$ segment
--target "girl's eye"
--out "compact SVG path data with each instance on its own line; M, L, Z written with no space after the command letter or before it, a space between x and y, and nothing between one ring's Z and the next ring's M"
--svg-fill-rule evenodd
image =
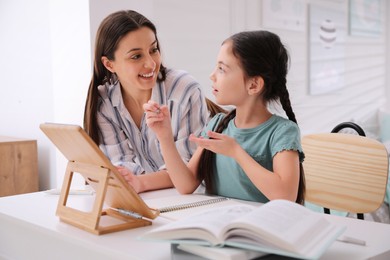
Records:
M220 66L218 66L218 71L222 73L224 73L225 72L223 68Z
M157 47L153 47L155 48L152 48L151 53L155 53L159 52L159 51Z

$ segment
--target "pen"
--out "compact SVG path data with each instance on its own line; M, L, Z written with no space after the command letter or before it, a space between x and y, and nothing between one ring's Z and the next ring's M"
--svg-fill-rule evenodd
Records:
M68 193L70 195L92 195L94 194L94 190L84 189L70 189ZM44 191L44 193L51 195L60 195L62 191L60 190L62 189L52 189Z
M110 209L114 210L124 215L133 217L134 218L141 219L144 217L140 214L129 210L127 210L120 208L113 208L111 207Z
M341 242L348 243L349 243L357 245L365 246L366 245L366 241L351 237L347 236L344 236L339 238L336 240Z

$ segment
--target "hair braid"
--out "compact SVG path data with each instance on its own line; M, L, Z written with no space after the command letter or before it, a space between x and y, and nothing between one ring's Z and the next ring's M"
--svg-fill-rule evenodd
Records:
M296 117L291 105L291 103L288 90L287 89L285 84L282 85L284 86L280 88L279 98L281 103L282 107L286 114L289 119L290 120L296 123L297 123Z
M290 120L296 123L297 123L296 117L291 105L289 94L285 83L285 79L280 81L281 86L278 87L280 87L279 92L279 96L280 102L285 112L289 119ZM306 188L305 182L304 169L302 163L300 163L300 176L299 181L298 192L296 200L296 202L303 205L304 204L304 200Z
M296 123L297 123L296 117L294 112L293 111L290 100L288 91L285 83L285 79L283 83L281 80L281 85L279 91L279 96L280 102L289 119L290 120ZM302 163L300 163L300 176L299 181L298 192L296 200L296 202L303 205L304 204L304 200L306 187L305 182L304 169Z
M233 110L229 112L219 124L216 129L215 132L220 133L226 128L227 128L228 124L236 115L236 109L233 109Z
M213 163L215 157L215 153L209 150L205 149L204 149L201 156L199 165L197 173L197 177L200 181L204 180L204 184L206 189L206 193L210 194L214 194L215 190L215 185L213 177L212 179L214 167ZM215 132L220 133L226 128L227 128L229 122L234 118L236 114L236 110L235 109L230 112L221 120L216 129Z

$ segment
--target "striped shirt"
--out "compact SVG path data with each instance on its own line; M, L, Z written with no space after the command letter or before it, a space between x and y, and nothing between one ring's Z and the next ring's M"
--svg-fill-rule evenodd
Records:
M98 104L98 110L97 119L99 128L100 148L115 166L124 166L137 175L165 169L165 164L161 152L159 142L153 131L149 129L145 121L145 117L142 118L140 130L136 125L123 102L120 83L117 81L112 84L100 85L98 88L100 96ZM172 70L168 70L165 82L157 82L152 91L151 99L160 104L167 105L170 111L172 128L175 143L179 153L184 161L188 162L196 148L195 144L189 142L189 135L192 133L199 135L208 119L208 112L204 95L198 82L185 71Z

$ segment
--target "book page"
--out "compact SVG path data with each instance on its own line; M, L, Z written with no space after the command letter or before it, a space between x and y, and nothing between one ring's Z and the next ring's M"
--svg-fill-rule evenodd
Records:
M224 227L229 224L233 220L253 210L253 206L243 204L243 205L226 206L204 211L196 215L176 221L152 230L144 234L141 238L152 239L175 240L185 239L194 240L194 239L201 240L206 240L213 245L222 244L224 239L222 239Z
M240 218L232 221L226 229L233 229L229 231L227 236L251 237L253 244L255 240L259 243L268 247L279 248L304 255L310 252L313 253L313 246L318 250L322 249L327 241L322 241L328 239L335 239L334 232L338 231L319 213L314 212L298 204L282 200L276 200L269 202ZM240 238L241 242L246 239ZM239 228L245 229L242 232Z

